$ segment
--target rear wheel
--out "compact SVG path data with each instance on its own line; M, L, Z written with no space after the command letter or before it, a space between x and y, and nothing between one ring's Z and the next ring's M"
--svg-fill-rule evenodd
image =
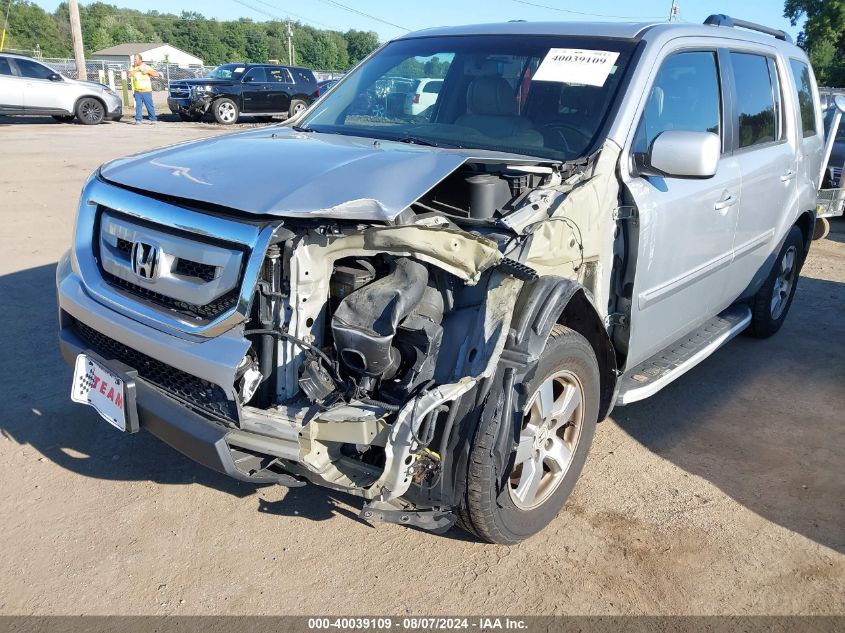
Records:
M797 226L793 226L787 236L770 273L763 285L753 298L751 305L752 310L751 333L758 338L766 338L776 333L784 322L794 296L802 263L804 249L803 238L800 230Z
M221 98L214 102L212 106L213 114L217 122L224 125L229 125L237 122L240 114L237 104L233 100L226 98Z
M88 97L82 99L77 103L76 110L76 116L80 122L86 125L93 125L101 123L104 119L106 113L104 105L98 100L94 98Z
M289 111L289 117L293 117L299 115L307 109L308 105L305 101L297 99L293 99L290 104Z
M486 541L503 544L514 544L537 533L554 519L571 493L582 470L595 433L600 399L600 374L594 352L588 341L576 332L561 325L555 325L550 335L533 379L526 385L519 437L506 466L508 473L497 472L494 456L494 448L501 433L508 431L503 426L505 416L494 416L480 423L475 435L468 468L466 497L459 511L462 526Z

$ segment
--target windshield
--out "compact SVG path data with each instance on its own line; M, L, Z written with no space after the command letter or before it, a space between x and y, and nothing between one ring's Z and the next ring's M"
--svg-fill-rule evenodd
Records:
M631 41L602 38L494 35L488 36L434 37L393 41L347 77L298 124L318 132L338 133L449 147L476 148L568 160L584 155L597 145L602 128L635 46Z
M217 67L210 72L207 76L207 78L216 79L232 79L237 80L242 76L245 70L245 66L242 64L225 64Z

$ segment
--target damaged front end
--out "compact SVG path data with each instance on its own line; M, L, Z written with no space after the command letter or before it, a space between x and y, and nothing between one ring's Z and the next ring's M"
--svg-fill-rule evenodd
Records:
M537 268L565 271L573 288L592 296L601 276L599 222L588 220L596 201L592 182L581 208L563 215L564 201L594 176L596 163L589 161L565 171L549 166L474 165L451 175L401 215L394 226L333 221L279 224L242 334L251 342L238 382L242 429L290 441L290 449L264 468L277 468L297 477L366 498L362 517L441 530L454 522L449 509L459 502L460 469L466 467L461 443L484 408L492 387L513 390L515 381L528 375L542 345L518 358L503 359L524 288L538 279ZM503 367L516 365L503 388ZM559 225L546 232L545 223Z
M519 416L521 386L530 376L551 327L572 297L582 296L578 325L592 324L611 350L602 322L612 270L615 231L600 214L617 199L614 166L619 150L610 144L594 157L570 164L533 161L522 158L447 159L450 166L428 183L420 181L409 203L368 219L358 197L348 218L341 203L324 213L259 213L252 219L176 195L139 192L122 163L88 182L81 202L73 257L60 271L59 288L63 328L78 335L80 347L123 362L154 388L215 425L222 434L215 450L228 452L226 472L242 479L296 485L309 481L365 498L362 517L435 529L448 528L454 520L451 510L460 503L469 441L481 416ZM153 279L136 280L132 268L133 244L149 242L161 252L161 269ZM153 154L147 169L177 169L177 158ZM209 173L180 167L173 178L211 182ZM506 462L513 447L505 432L499 452ZM92 300L120 314L90 309ZM615 367L611 351L604 368L609 376ZM78 275L83 293L71 287Z

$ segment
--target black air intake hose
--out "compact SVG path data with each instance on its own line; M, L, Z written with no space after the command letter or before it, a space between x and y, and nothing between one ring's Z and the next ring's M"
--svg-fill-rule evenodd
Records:
M425 292L428 280L428 270L424 265L407 258L397 258L390 273L353 292L343 299L334 314L331 325L336 350L343 364L354 372L380 378L391 378L396 372L400 363L400 354L392 345L399 324L417 307Z

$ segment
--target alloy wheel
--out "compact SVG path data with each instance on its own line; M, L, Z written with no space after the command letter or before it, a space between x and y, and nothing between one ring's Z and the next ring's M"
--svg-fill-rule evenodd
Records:
M781 258L779 270L774 282L774 287L770 306L772 319L777 320L783 314L789 299L795 280L797 268L797 250L795 246L790 246Z
M102 105L98 101L92 100L87 100L82 103L80 110L81 110L81 117L85 120L91 122L96 122L104 117Z
M519 439L514 466L509 481L509 491L514 505L523 510L531 510L541 505L550 498L563 480L572 462L581 434L583 423L583 410L584 392L580 381L571 371L563 370L548 377L530 398L523 414L523 424Z
M235 107L230 103L222 103L218 105L218 112L221 119L226 123L230 123L235 121L237 114Z

